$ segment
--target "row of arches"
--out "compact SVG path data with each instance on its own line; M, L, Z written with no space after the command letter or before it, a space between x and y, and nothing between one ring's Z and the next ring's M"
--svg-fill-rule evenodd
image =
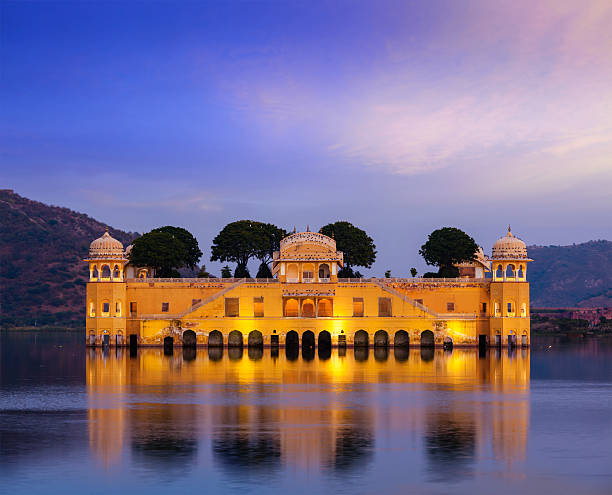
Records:
M104 264L99 267L94 264L90 266L90 281L109 280L121 280L123 279L121 266L119 264L115 264L112 268L110 264Z
M322 330L316 337L313 331L307 330L302 333L301 338L297 331L291 330L285 335L285 346L290 347L314 348L315 347L332 347L332 337L330 331ZM211 347L222 347L226 345L230 347L244 347L244 338L242 332L233 329L229 334L225 343L222 331L214 330L209 333L207 345ZM370 347L370 337L366 330L358 330L353 337L353 347ZM407 347L411 344L408 332L404 330L399 330L394 333L393 346L398 347ZM252 330L247 337L247 347L263 347L264 339L263 334L257 330ZM390 343L388 331L379 330L374 334L373 347L388 347ZM421 347L434 347L435 343L434 333L430 330L426 330L421 333L420 343ZM196 334L193 330L185 330L182 336L182 346L196 346L197 341ZM279 344L279 335L274 333L271 337L271 344ZM164 346L173 341L173 337L165 337ZM451 337L445 337L445 345L453 343ZM346 343L346 337L342 335L343 339L338 341Z
M504 265L500 264L495 267L494 273L494 280L525 280L525 269L522 264L517 266L514 264L510 264Z
M315 263L305 263L300 265L291 263L287 265L287 271L286 276L288 282L299 282L301 274L301 282L311 282L315 281ZM320 263L317 271L318 281L329 281L331 273L329 263Z

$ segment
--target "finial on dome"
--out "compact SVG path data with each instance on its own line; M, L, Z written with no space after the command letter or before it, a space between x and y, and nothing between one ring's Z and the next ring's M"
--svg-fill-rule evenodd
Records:
M507 236L510 237L514 237L511 231L511 227L509 223L508 228L508 232Z
M108 234L109 233L109 229L107 225L105 228L105 233Z
M294 225L293 233L295 234L296 232L296 226Z
M307 229L306 232L310 232L308 223L307 225Z

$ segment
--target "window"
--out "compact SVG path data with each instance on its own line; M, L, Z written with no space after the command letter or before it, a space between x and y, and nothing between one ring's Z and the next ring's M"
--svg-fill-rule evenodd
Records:
M507 266L506 275L507 278L514 278L515 276L515 266L511 264Z
M507 309L508 313L512 312L512 304L513 303L509 302L507 304Z
M487 312L487 304L488 303L484 302L482 304L482 312L485 313Z
M326 264L321 264L319 267L319 275L318 273L319 278L324 280L330 278L330 270L328 265Z
M119 279L120 277L120 270L118 266L119 265L115 265L114 267L113 276L114 279Z
M522 303L521 306L521 317L526 317L527 314L526 309L526 303Z
M500 315L500 307L498 302L495 302L494 305L494 315L497 317L501 316Z
M225 298L225 317L239 317L239 298Z
M103 302L102 307L102 312L103 316L108 316L110 311L110 303L108 302Z
M303 279L306 280L312 280L314 277L314 273L311 271L304 271L303 274Z
M194 306L198 304L203 300L201 299L192 299L192 306Z
M507 303L507 316L512 317L516 316L516 310L514 302L511 301Z
M161 311L164 312L168 312L169 310L169 302L162 302L162 307Z
M392 315L391 299L387 298L379 297L378 302L379 309L378 314L379 312L379 317L391 317Z
M101 277L104 278L110 278L111 274L110 268L108 265L104 265L102 268L102 272Z
M130 312L131 316L136 316L137 310L137 303L135 302L130 302Z
M92 273L92 278L96 280L98 279L99 275L97 267L94 266Z
M90 302L89 312L89 316L91 317L95 317L96 316L95 311L95 306L94 302Z
M418 304L423 305L424 303L423 304L423 299L415 299L415 302Z
M454 312L455 310L455 303L453 302L447 302L447 311L450 312Z
M496 278L499 279L503 278L503 273L502 266L500 265L498 265L495 275Z
M318 302L318 316L321 317L332 317L333 315L333 310L332 301L329 299L320 299Z
M521 264L519 267L518 274L518 278L523 279L524 277L524 272L523 267Z
M284 313L285 317L298 317L298 303L297 299L293 298L289 299L287 299L285 303L285 311Z
M115 315L117 316L121 316L121 302L116 302L115 309Z
M364 315L364 303L363 298L353 298L353 316L356 317L363 317Z
M264 298L262 297L254 297L254 317L263 317L264 315Z

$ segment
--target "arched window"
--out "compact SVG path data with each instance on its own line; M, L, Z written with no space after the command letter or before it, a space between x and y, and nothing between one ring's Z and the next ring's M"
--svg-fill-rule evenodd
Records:
M298 300L294 298L290 298L285 301L285 309L284 313L285 317L297 317L299 313L298 308Z
M91 317L95 317L96 315L95 308L95 304L92 300L89 305L89 316Z
M92 279L97 280L99 277L99 273L97 267L98 266L94 266L92 273Z
M502 279L503 277L503 270L501 265L498 265L495 276L497 280L498 279Z
M298 272L298 268L296 264L289 264L287 268L287 282L297 282L299 278Z
M333 308L331 300L327 299L320 299L318 303L318 316L321 317L332 317L333 315Z
M301 316L304 317L311 318L315 316L315 308L314 303L312 299L305 299L302 303L302 309Z
M319 264L319 272L318 276L320 281L328 281L330 277L330 272L329 265L325 264L321 264L320 266Z
M106 279L110 279L111 274L110 267L107 265L103 265L102 269L101 278Z
M495 302L494 305L494 315L497 317L501 316L500 315L500 307L499 302Z
M527 315L526 303L523 302L521 305L521 317L526 317Z
M113 278L116 279L120 279L120 270L118 265L115 265L114 267L113 274Z
M117 301L115 307L115 316L116 316L120 317L122 313L121 301Z
M102 312L101 310L102 316L110 316L110 303L107 301L103 301L102 304Z
M520 279L524 279L525 275L524 274L523 265L520 265L519 267L518 274L518 278Z
M506 272L506 278L514 278L515 276L515 267L513 264L509 264L507 267Z

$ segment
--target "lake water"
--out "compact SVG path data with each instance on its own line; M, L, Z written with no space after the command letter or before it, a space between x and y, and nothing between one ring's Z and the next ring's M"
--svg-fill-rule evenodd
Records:
M612 343L594 340L572 343L537 341L532 350L492 351L481 357L477 350L425 351L413 347L409 352L334 350L324 355L287 355L285 351L239 352L175 349L171 357L156 349L140 349L135 357L127 349L107 351L84 349L82 334L66 332L41 333L7 332L0 333L0 492L5 493L212 493L447 493L612 494Z

